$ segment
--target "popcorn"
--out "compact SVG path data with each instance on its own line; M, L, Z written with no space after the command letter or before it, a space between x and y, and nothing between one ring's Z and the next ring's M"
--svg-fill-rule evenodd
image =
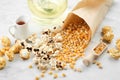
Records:
M108 52L112 58L116 59L116 60L120 58L120 51L116 49L112 48L113 49L108 50Z
M5 53L7 51L11 48L9 47L5 47L1 49L0 50L0 56L3 56Z
M109 26L104 26L102 29L102 33L103 35L107 33L108 32L112 32L112 28Z
M9 50L10 51L6 51L5 56L7 57L8 61L13 61L14 59L14 52Z
M7 36L3 36L1 39L2 46L7 47L9 47L11 45L11 41L10 40Z
M30 51L29 53L27 49L22 49L20 52L20 57L24 60L26 60L30 58Z
M60 33L58 33L55 35L56 36L52 38L57 42L59 42L63 40L63 39Z
M0 57L0 69L3 69L6 65L6 60L2 57Z
M106 26L102 28L102 33L103 35L102 40L107 42L110 43L111 43L111 42L114 37L114 35L111 27L110 26Z
M107 33L103 35L103 40L109 43L111 42L114 37L114 34L111 32L107 32Z

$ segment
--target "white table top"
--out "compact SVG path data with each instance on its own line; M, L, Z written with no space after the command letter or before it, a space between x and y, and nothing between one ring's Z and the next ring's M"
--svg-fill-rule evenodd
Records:
M102 64L103 65L103 69L98 69L97 66L93 65L87 68L85 67L83 72L81 73L75 72L71 70L68 70L57 73L60 75L63 72L67 74L67 77L65 78L60 77L57 79L56 80L92 80L119 80L120 78L119 73L120 75L120 62L119 60L117 61L113 59L111 59L107 52L104 52L104 53L99 60ZM27 0L1 0L0 3L0 27L1 25L0 34L0 38L2 35L6 35L10 37L10 39L14 40L14 38L9 34L8 29L10 25L14 24L14 22L19 15L24 15L29 16L31 15L27 5ZM5 69L1 70L0 71L0 80L35 80L35 77L40 75L40 71L36 69L35 65L32 70L27 67L32 63L32 58L34 57L31 57L31 59L26 61L22 61L19 56L20 55L16 55L15 58L16 59L12 62L7 62ZM115 43L116 39L120 38L120 4L120 0L114 0L114 3L109 12L100 26L90 44L87 49L86 54L89 54L89 52L92 48L92 46L99 41L101 34L100 36L101 29L104 25L108 25L112 26L115 36L113 41L112 42L109 46L109 48L115 47ZM74 5L79 1L77 0L69 0L69 9L71 9L73 5ZM44 78L40 80L53 80L53 77L46 74ZM82 62L78 62L78 67L81 63ZM80 59L79 61L81 61Z

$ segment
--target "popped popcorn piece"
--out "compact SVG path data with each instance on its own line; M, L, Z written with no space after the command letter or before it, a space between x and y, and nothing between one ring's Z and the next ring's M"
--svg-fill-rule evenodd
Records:
M55 48L60 49L61 51L62 47L62 44L60 43L55 43Z
M63 40L63 39L60 33L58 33L55 35L56 36L52 38L57 42L59 42Z
M6 36L3 36L1 39L2 46L6 47L10 47L11 43L10 39Z
M103 35L107 33L108 32L112 32L112 28L109 26L104 26L102 29L102 33Z
M20 52L20 57L24 60L26 60L30 58L30 51L29 53L27 49L22 49Z
M10 49L11 52L12 50L15 54L19 53L22 48L23 47L19 44L14 44Z
M3 56L5 53L7 51L11 48L9 47L5 47L1 49L0 50L0 56Z
M103 35L103 40L109 43L111 43L112 39L114 38L114 34L111 32L107 32L107 33Z
M116 59L117 61L120 57L120 51L116 49L112 48L113 49L108 50L108 52L112 58Z
M6 51L5 56L7 57L8 61L13 61L14 59L14 52L9 50L10 51Z
M1 57L0 58L0 70L4 68L6 66L6 62L5 58Z
M116 46L120 51L120 40L119 38L116 42Z
M36 64L36 66L39 62L39 57L34 57L33 60L34 64Z
M27 44L28 43L34 43L37 37L37 34L35 33L31 35L26 39Z

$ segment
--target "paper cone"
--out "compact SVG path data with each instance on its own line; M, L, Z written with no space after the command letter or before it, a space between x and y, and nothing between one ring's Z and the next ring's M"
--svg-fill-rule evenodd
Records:
M92 6L93 2L92 4L90 3L91 4L84 2L86 0L84 0L80 2L74 7L76 8L72 9L74 10L70 12L65 20L63 25L62 28L68 27L70 25L68 24L73 24L78 25L82 23L80 22L84 22L83 21L87 23L87 24L90 29L90 37L91 39L94 34L96 30L97 29L104 18L109 9L112 4L113 0L102 0L102 2L99 2L99 4ZM97 1L101 1L99 0L93 0L98 3Z

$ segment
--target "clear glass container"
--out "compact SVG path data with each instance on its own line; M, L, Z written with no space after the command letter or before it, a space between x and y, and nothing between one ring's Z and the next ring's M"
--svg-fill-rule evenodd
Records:
M66 10L67 6L67 0L28 0L28 6L34 17L39 21L44 21L42 22L46 21L44 22L49 21L50 21L57 18L61 15L62 15L62 13Z

